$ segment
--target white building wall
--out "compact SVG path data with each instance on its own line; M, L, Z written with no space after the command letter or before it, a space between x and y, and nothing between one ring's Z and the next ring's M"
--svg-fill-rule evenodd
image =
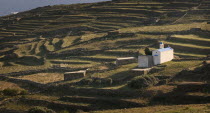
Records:
M153 62L154 60L154 65L157 65L161 63L160 60L160 51L156 50L154 50L153 52L152 50Z
M174 49L171 50L160 52L160 64L166 62L171 61L174 57L173 52L174 54L173 50Z
M153 56L154 65L162 64L160 62L160 56Z
M166 62L171 61L174 57L174 52L172 48L171 50L165 51L160 51L156 50L152 51L153 58L154 62L154 65L156 65Z

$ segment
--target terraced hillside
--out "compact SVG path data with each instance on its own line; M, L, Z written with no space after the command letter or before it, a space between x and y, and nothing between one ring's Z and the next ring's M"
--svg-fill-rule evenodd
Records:
M210 53L210 26L209 22L210 18L210 0L176 0L164 1L154 0L150 1L134 0L113 0L113 1L97 3L49 6L37 8L29 11L19 13L15 15L4 16L0 18L0 67L1 81L17 86L29 91L32 95L26 95L25 99L15 100L10 99L13 103L3 104L0 108L12 108L17 111L25 111L35 106L34 105L47 107L59 112L63 110L74 111L80 109L84 111L88 111L129 108L153 105L152 98L160 93L167 94L176 89L177 83L166 84L159 86L154 86L144 91L131 89L128 85L131 81L142 78L131 73L130 70L136 67L138 63L134 63L120 66L115 66L114 61L120 57L136 57L143 54L146 47L157 50L159 41L163 41L165 45L174 48L175 55L180 57L181 60L177 59L173 61L154 67L155 70L148 74L149 77L154 76L157 78L161 76L173 77L181 71L185 69L193 69L201 65L202 60ZM85 70L88 69L88 73L84 78L68 81L64 81L64 73L70 71ZM8 98L4 98L6 102ZM57 106L56 110L53 106ZM116 100L113 103L112 99ZM0 89L6 89L7 87Z

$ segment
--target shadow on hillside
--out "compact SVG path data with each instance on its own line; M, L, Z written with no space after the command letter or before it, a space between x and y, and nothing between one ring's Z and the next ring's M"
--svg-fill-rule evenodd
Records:
M174 42L178 42L188 44L192 44L196 45L205 46L210 44L210 41L204 40L191 39L185 38L181 38L171 37L166 39L168 40L166 41ZM186 37L188 37L187 35Z
M146 24L143 22L148 20L144 19L141 19L138 21L132 21L126 20L128 21L124 20L123 21L115 20L102 20L100 21L105 22L116 23L116 25L119 24L127 24L128 23L132 26L138 26Z
M181 88L181 85L180 88L175 89L171 92L164 94L163 94L153 97L151 101L150 102L151 105L172 105L189 104L204 104L209 103L210 99L210 96L208 96L196 95L197 92L202 93L207 94L206 89L207 87L200 87L199 89L199 86L195 85L188 85L186 88L186 89ZM192 93L192 95L189 95L189 93ZM208 85L208 89L209 87ZM196 94L193 94L194 93Z
M121 41L117 41L116 44L121 44L119 45L124 44L130 45L135 44L140 44L138 45L143 44L150 44L158 41L159 40L155 39L150 38L152 39L148 38L147 38L145 39L139 39L131 40Z
M92 8L88 9L89 11L97 13L109 12L124 13L128 13L133 14L131 13L138 14L143 14L149 16L159 16L161 13L156 12L148 10L144 10L130 9L129 10L125 9L118 9L104 8L105 9L99 8Z
M137 56L139 54L138 51L106 51L102 53L105 55L113 56L122 57L126 57Z
M200 104L209 103L210 99L210 95L208 93L210 90L210 84L206 83L205 82L210 80L210 79L209 75L210 71L209 69L210 65L209 64L198 67L193 70L184 70L179 73L173 77L172 81L175 82L177 81L181 82L179 81L185 82L181 84L177 84L177 88L175 89L171 92L164 94L159 95L155 97L151 100L151 104L174 104Z
M16 84L20 87L29 91L30 92L39 92L47 87L46 86L46 85L39 83L28 80L24 80L20 79L10 78L2 76L1 75L1 80L11 82Z
M136 76L134 75L133 75L129 72L131 71L122 71L124 72L120 72L108 77L108 78L112 78L113 82L113 84L111 85L116 86L125 84L133 78Z
M210 49L205 49L193 47L189 47L184 45L173 45L173 44L169 46L175 49L175 52L186 52L187 50L188 53L199 54L209 54L209 51Z
M19 36L5 36L3 37L5 38L1 39L1 43L3 43L15 41L19 41L23 39L25 40L26 39L30 39L35 37L39 37L38 36L34 34L29 34L31 35ZM34 42L36 41L28 41L26 42L21 42L16 44L18 44L29 43Z
M103 89L97 88L75 87L71 87L70 85L66 84L62 85L56 86L51 86L41 92L45 94L50 94L60 96L67 96L65 95L72 96L89 96L93 97L97 96L102 97L100 96L107 97L116 97L125 99L132 98L136 98L142 96L140 95L141 91L134 90L112 89Z
M140 103L132 102L120 99L111 98L95 97L76 97L64 96L66 97L61 97L60 100L65 102L82 103L90 104L89 107L94 110L101 110L116 109L131 108L137 107L141 107L145 106Z
M83 60L87 60L97 62L111 62L117 60L114 58L102 58L88 57L80 57L77 59Z
M124 46L123 49L138 49L145 48L145 45L137 45L131 46L127 45L129 46ZM145 44L147 44L146 42ZM148 44L149 46L149 43Z
M82 64L80 65L85 64L92 64L88 62L71 62L59 61L50 61L51 63L56 64Z
M113 49L115 48L110 48L109 47L99 50L88 50L85 48L79 48L66 51L64 51L60 53L53 53L53 52L47 55L47 58L56 58L60 57L73 56L83 56L96 55L96 54L104 52L106 50ZM106 40L111 40L126 38L135 36L135 34L131 33L124 33L122 34L110 36L109 35L97 38L92 39L90 40L77 43L74 44L67 47L61 49L69 48L77 45L85 44L88 44L96 42L98 42ZM83 58L79 57L82 59L85 59ZM92 59L91 57L90 60Z
M110 23L106 23L100 22L102 23L97 22L99 23L94 23L95 25L99 25L110 26L123 27L121 28L126 27L126 25L122 25L118 24L114 25Z
M200 37L209 39L210 31L204 30L198 30L196 31L192 29L190 30L191 29L187 30L181 31L165 32L149 32L141 31L136 33L142 34L153 35L175 35L173 34L187 35L191 34L198 35Z

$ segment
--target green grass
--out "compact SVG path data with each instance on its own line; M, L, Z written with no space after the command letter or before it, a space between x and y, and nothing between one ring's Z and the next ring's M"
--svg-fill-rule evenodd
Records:
M154 67L157 68L155 67L162 69L163 69L163 70L153 74L151 75L163 75L172 76L176 74L185 69L189 69L200 65L202 64L202 61L200 60L193 60L191 61L172 61L164 63L159 66ZM165 66L166 67L161 67L161 66Z
M48 51L54 51L55 49L53 45L52 44L51 46L49 41L46 41L44 45Z
M63 42L62 47L67 47L73 44L74 40L79 39L77 38L81 38L77 36L65 36L67 37L63 38Z
M210 47L206 45L207 46L203 45L205 46L198 45L190 44L183 43L175 42L164 41L165 44L174 45L180 46L184 46L193 48L206 49L210 49Z
M15 78L23 80L28 80L39 83L44 84L52 83L53 82L62 81L64 80L64 76L63 73L36 73L38 74L34 74L25 76L19 76Z
M43 65L39 66L31 66L17 65L12 66L0 67L0 73L3 74L14 72L24 71L31 70L48 69L47 68L51 67L51 65L49 61L45 61L47 62Z
M190 8L189 5L195 6L199 3L193 2L186 3L186 1L170 2L153 2L149 1L145 2L129 1L128 2L114 3L94 4L62 5L40 8L25 12L20 15L23 19L19 22L8 26L1 25L2 28L6 28L6 30L0 30L0 34L2 38L3 44L12 44L26 42L23 44L14 44L19 48L15 51L19 56L30 55L45 55L43 54L38 54L44 52L43 45L47 48L48 51L59 53L79 48L83 48L90 51L95 50L103 50L108 48L111 48L100 53L94 53L90 55L72 56L68 55L64 55L55 59L47 59L47 61L44 65L38 66L26 66L14 63L15 59L10 61L13 66L2 67L3 62L0 62L0 74L23 71L41 69L46 69L54 65L76 69L83 68L88 68L95 72L88 74L87 78L89 77L112 78L113 80L124 80L123 83L111 86L86 86L74 85L82 79L80 79L69 81L63 81L63 73L41 73L30 75L20 76L19 79L31 80L31 81L58 86L63 85L77 88L79 93L80 88L90 88L90 91L105 90L115 90L132 92L133 90L126 86L128 82L133 78L129 71L137 66L137 63L125 65L112 69L108 66L106 62L113 63L117 57L132 57L136 54L131 53L139 51L140 54L144 54L144 48L148 46L153 50L157 48L158 41L164 41L164 43L174 46L175 54L183 58L188 57L205 57L207 52L202 50L210 50L208 43L210 41L208 31L196 33L188 30L192 28L202 28L202 30L209 30L209 26L205 23L210 20L209 16L204 13L196 14L189 14L184 18L178 21L177 24L171 24L178 19ZM117 112L132 112L137 113L141 112L148 113L192 113L210 112L208 105L189 105L175 106L155 106L138 108L97 111L95 112L103 112L108 113ZM185 69L192 69L201 64L202 60L194 60L190 61L172 61L153 67L161 70L157 72L150 74L151 76L162 75L174 75ZM55 87L55 91L50 95L26 95L29 99L54 101L60 103L89 106L93 108L93 104L85 104L82 102L75 103L58 101L58 97L53 95L53 93L62 93L57 91ZM26 104L17 105L16 103L11 103L4 106L4 107L18 110L26 110L31 107ZM118 30L121 33L116 36L107 36L108 31ZM140 97L136 98L131 94L132 99L126 99L130 101L138 101L145 100L150 101L146 98ZM160 23L153 22L153 18L160 18ZM4 52L13 49L11 48L3 48L0 52ZM61 47L55 47L60 40L63 42ZM74 94L72 96L77 95L77 91L68 91ZM28 41L32 41L35 39L41 39L38 41L26 43ZM50 84L55 81L61 81L61 82L54 84ZM130 37L127 33L134 33ZM166 40L169 36L173 40ZM160 86L160 93L164 87ZM17 36L12 36L13 31ZM97 96L93 94L94 98L97 98ZM0 17L6 19L9 17ZM8 18L16 18L11 16ZM107 95L112 98L112 95ZM3 38L7 39L9 40L3 40ZM128 77L130 79L123 79ZM179 15L180 12L184 13ZM149 22L147 26L146 22ZM97 72L99 70L102 72Z
M120 29L120 32L124 33L125 32L129 32L133 33L140 32L150 32L148 33L158 32L162 33L167 32L165 33L170 32L181 31L190 30L192 28L196 28L205 26L206 23L191 23L189 24L182 24L168 25L152 26L137 27L129 28L124 28Z
M85 58L81 58L81 60L78 56L78 58L69 57L68 56L66 60L55 59L51 59L50 61L52 64L53 65L59 65L63 67L76 68L85 68L92 67L100 63L97 62L88 60L87 58L85 61Z
M4 108L12 110L21 111L26 111L32 107L32 106L26 104L18 103L8 103L4 105L0 107L0 108Z
M130 75L126 72L137 66L137 65L135 62L134 64L130 64L121 66L116 69L108 71L106 71L102 73L96 73L92 75L92 77L96 77L105 78L111 77L113 79L117 79L124 78L126 76L133 76L131 75Z
M138 113L140 112L145 113L208 113L210 111L209 104L193 104L191 105L180 105L164 106L158 106L146 107L138 108L124 109L112 110L98 111L92 112L95 113L129 113L127 112Z
M187 53L183 51L184 52L175 52L175 55L180 56L194 57L199 57L197 58L202 57L206 57L206 54L197 54L191 53Z
M194 35L190 34L192 35L172 35L171 37L183 39L188 39L192 40L193 38L193 40L204 41L210 42L210 38L204 38Z

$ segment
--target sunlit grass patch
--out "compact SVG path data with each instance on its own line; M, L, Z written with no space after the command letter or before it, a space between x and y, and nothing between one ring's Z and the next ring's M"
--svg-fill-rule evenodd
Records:
M17 85L17 84L5 81L0 81L1 87L0 85L0 90L9 89L23 89Z
M118 112L123 113L140 113L138 112L147 113L206 113L210 111L209 104L194 104L190 105L180 105L164 106L156 106L146 107L138 108L122 109L113 110L97 111L92 112L94 113L120 113Z
M190 61L172 61L161 64L162 66L166 66L162 68L164 69L156 73L152 74L153 75L168 75L172 76L176 74L185 69L187 69L198 66L203 62L200 60L194 60Z
M134 33L139 32L151 32L149 33L158 32L162 33L165 32L172 32L181 31L190 30L192 28L196 28L205 26L206 23L191 23L189 24L183 24L169 25L153 26L136 27L128 28L130 29L126 28L123 28L119 30L119 31L123 33L126 32Z
M189 35L172 35L171 37L185 39L192 39L202 41L206 41L210 42L210 38L203 38L199 36L195 35L191 35L193 34Z
M119 68L112 70L101 73L95 73L91 76L96 77L104 78L107 77L111 77L113 79L118 79L122 78L126 76L131 76L133 75L129 75L126 71L129 71L137 66L137 63L133 63L133 64L124 65L119 67Z
M0 107L0 108L4 108L12 110L22 111L26 111L32 107L33 106L31 106L27 104L14 102L13 103L11 102L9 103L8 103Z
M204 54L197 54L191 53L179 52L175 52L175 55L189 57L206 57L206 55Z
M35 82L45 84L59 81L63 81L64 79L64 77L63 73L39 73L35 74L23 76L20 76L16 78L18 79L29 80Z
M176 42L164 41L162 41L166 44L173 45L184 46L193 48L206 49L210 49L210 47L206 45L201 45L189 44Z
M10 66L0 67L0 73L3 74L14 72L24 71L31 70L35 70L46 69L52 66L50 62L46 61L44 65L35 66L31 66L19 65Z
M62 47L67 47L73 44L76 39L81 38L78 36L65 36L67 37L63 38L63 42Z

